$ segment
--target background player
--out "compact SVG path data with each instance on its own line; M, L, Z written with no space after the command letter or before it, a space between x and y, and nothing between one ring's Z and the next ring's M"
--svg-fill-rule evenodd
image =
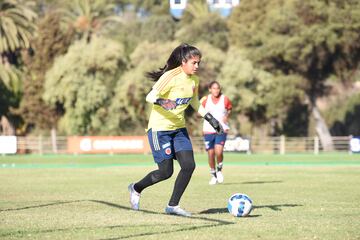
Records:
M209 182L210 185L213 185L217 183L222 183L224 179L222 172L223 164L223 150L229 128L228 121L229 114L231 113L232 105L230 101L226 96L221 93L221 88L220 84L216 81L212 81L209 85L209 90L210 94L202 98L201 102L206 111L212 114L215 118L219 120L224 130L224 133L218 133L208 122L204 121L203 128L205 146L208 153L208 160L210 168L211 178ZM215 157L217 161L217 167L215 170Z
M150 92L146 97L146 101L153 103L148 125L148 137L154 159L158 166L158 169L151 172L138 182L129 185L130 198L130 202L133 209L138 210L139 208L140 194L145 188L171 177L173 173L173 159L177 159L180 165L181 169L176 179L172 194L168 205L165 209L165 213L186 216L191 216L190 213L180 208L179 202L190 180L195 167L194 156L191 142L187 131L185 127L185 120L184 111L190 105L204 117L216 131L222 132L222 128L218 121L209 113L208 114L198 100L198 92L199 80L195 74L199 66L201 58L201 52L196 48L187 44L182 44L173 50L165 66L157 71L149 72L147 76L156 81Z

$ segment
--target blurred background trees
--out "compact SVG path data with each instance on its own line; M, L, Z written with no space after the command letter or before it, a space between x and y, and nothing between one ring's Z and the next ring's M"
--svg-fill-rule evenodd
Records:
M216 79L223 87L223 91L233 101L232 134L259 136L309 136L318 135L324 147L332 149L330 135L360 135L360 70L359 66L360 46L360 2L351 0L336 1L318 0L311 1L289 0L242 0L227 18L209 10L205 1L190 0L181 19L173 19L169 13L169 2L156 0L77 0L73 1L41 0L26 1L20 0L2 0L0 4L0 103L1 129L13 129L6 134L49 134L57 131L61 134L106 135L143 134L146 127L150 105L143 100L153 84L143 73L163 66L172 49L182 42L196 45L203 53L200 71L200 96L207 95L207 83ZM199 136L198 117L192 110L186 112L191 133Z
M35 34L35 21L37 17L36 11L31 10L35 3L32 1L10 0L4 0L0 2L0 88L1 92L0 103L0 126L5 134L15 135L15 128L21 119L13 115L10 110L11 107L17 107L21 98L22 82L23 76L22 72L23 68L21 61L20 52L21 50L29 48L31 39Z

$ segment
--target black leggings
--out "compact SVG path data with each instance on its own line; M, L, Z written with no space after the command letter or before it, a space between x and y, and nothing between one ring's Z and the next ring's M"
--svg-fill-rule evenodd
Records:
M180 165L181 169L176 179L172 195L169 202L169 206L177 206L191 178L193 172L195 168L195 163L194 158L193 151L180 151L176 153L176 158ZM165 180L171 177L173 173L173 159L168 159L170 160L165 160L158 164L158 169L153 171L148 174L141 180L134 185L134 189L139 193L146 188L161 181Z

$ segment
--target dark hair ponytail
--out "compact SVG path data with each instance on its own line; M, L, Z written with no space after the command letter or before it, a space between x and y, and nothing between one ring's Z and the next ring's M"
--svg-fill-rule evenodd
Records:
M198 56L201 58L201 52L195 47L188 44L184 43L175 48L170 55L165 66L154 71L148 72L146 73L146 77L150 78L151 80L156 81L167 71L171 70L177 67L181 66L183 60L186 61L190 59L191 57Z

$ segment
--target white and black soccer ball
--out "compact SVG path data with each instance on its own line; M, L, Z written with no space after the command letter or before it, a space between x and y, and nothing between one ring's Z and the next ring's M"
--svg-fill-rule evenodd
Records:
M229 198L227 207L230 214L231 214L237 217L244 217L250 214L250 213L252 209L252 201L248 195L241 193L235 193Z

